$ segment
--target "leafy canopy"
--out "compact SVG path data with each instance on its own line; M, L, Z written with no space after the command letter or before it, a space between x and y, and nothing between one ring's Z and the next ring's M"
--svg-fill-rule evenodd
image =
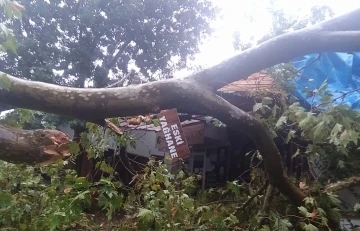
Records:
M9 54L1 58L0 67L2 71L28 79L71 86L82 87L92 81L96 87L103 87L109 85L109 78L117 79L133 70L139 71L141 75L147 79L154 80L161 76L171 77L171 71L175 68L184 68L189 57L198 52L198 46L201 40L212 32L210 24L217 16L218 10L209 0L199 1L186 0L182 1L173 0L167 1L156 0L136 1L131 0L117 1L112 0L70 1L58 1L23 0L19 2L26 8L22 21L14 20L9 22L19 42L18 55Z

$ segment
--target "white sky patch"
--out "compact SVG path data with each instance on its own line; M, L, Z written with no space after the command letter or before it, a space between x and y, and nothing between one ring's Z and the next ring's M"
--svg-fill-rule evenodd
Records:
M236 31L240 31L243 40L250 39L251 35L256 39L260 38L269 31L271 24L270 16L266 9L269 5L269 0L212 0L215 4L221 8L224 17L214 22L212 26L216 29L212 36L205 41L203 43L200 47L200 52L195 56L195 60L190 64L195 65L200 65L204 67L209 67L217 64L224 60L229 58L237 54L233 47L233 33ZM343 14L360 7L360 1L348 0L304 0L300 1L278 0L276 6L279 8L284 9L287 14L295 15L300 17L306 14L312 6L319 5L328 5L333 9L336 15ZM192 73L192 71L186 70L182 70L175 73L175 77L185 77ZM254 20L251 24L249 20L249 16Z

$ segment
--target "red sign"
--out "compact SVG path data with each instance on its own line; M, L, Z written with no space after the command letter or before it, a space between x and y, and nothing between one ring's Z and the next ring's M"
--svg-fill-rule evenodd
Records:
M188 145L203 144L204 142L204 138L205 128L204 123L200 123L200 124L191 125L187 125L182 127L183 132ZM159 151L163 151L165 152L168 150L166 141L164 135L165 134L161 131L157 132L156 133L156 142L155 146Z
M184 135L176 109L170 109L172 110L161 111L157 116L159 120L160 124L165 140L166 146L169 152L172 159L183 158L190 156L190 151Z

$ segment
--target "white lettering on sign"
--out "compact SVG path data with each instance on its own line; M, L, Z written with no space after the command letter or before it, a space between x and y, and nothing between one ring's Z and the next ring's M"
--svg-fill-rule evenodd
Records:
M179 128L177 124L171 125L169 129L168 124L166 121L166 119L165 115L159 119L160 121L161 126L164 133L165 140L167 144L171 157L174 158L178 157L177 150L176 152L175 142L177 146L185 143L181 137Z

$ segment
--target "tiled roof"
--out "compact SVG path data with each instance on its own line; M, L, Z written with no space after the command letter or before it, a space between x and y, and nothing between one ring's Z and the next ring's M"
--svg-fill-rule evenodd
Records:
M265 73L258 72L253 74L246 79L236 81L225 86L219 89L220 90L217 91L230 93L233 92L251 91L256 90L270 90L274 88L274 79L269 75Z
M219 92L228 93L244 92L256 90L270 90L274 89L274 80L271 76L267 74L262 72L258 72L253 74L246 79L242 80L236 81L223 87L218 90ZM125 120L120 121L120 127L127 129L138 130L155 131L157 132L161 130L160 126L155 126L152 124L147 124L143 122L139 125L131 125ZM184 126L201 122L201 120L195 119L186 120L181 122L181 125Z

